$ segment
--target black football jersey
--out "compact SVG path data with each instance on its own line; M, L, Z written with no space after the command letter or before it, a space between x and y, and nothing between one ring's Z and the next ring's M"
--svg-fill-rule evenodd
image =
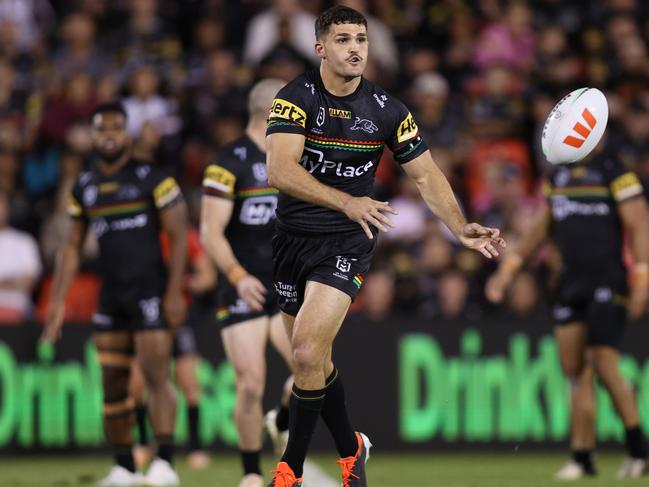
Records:
M552 237L557 245L562 257L564 279L587 282L599 279L609 279L625 280L625 269L622 258L623 250L623 235L622 224L617 209L617 204L643 194L643 189L639 180L635 174L626 170L615 158L605 154L599 154L586 163L560 166L550 174L544 188L552 213Z
M320 182L356 197L371 196L375 173L385 145L391 149L397 162L401 164L409 162L420 155L427 149L410 112L401 102L370 81L362 79L356 91L346 96L334 96L325 89L318 70L313 70L300 76L288 84L277 94L269 114L267 134L280 133L292 133L304 135L306 139L300 164ZM331 232L362 231L358 224L350 220L342 213L297 199L285 194L280 194L277 213L278 225L286 230L307 233L327 234Z
M73 189L68 206L69 216L87 221L99 240L101 276L105 287L128 288L147 286L157 283L164 289L166 272L160 245L160 226L159 212L179 202L182 198L180 189L174 178L166 175L161 169L132 159L116 174L107 177L96 169L80 175Z
M246 134L224 147L217 157L216 162L206 168L203 181L203 193L208 196L225 198L234 201L234 206L232 216L225 230L225 235L238 261L250 272L268 274L272 272L272 253L271 240L274 232L275 218L279 191L269 186L266 166L265 155Z

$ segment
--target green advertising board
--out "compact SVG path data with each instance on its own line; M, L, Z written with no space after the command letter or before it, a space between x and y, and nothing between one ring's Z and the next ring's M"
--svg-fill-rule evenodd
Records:
M472 444L549 444L566 441L569 427L568 389L559 365L557 347L546 324L522 328L519 322L429 323L406 319L374 323L353 316L346 324L336 343L335 360L345 381L352 420L387 449L422 448L453 444L460 446ZM0 448L4 450L59 449L98 447L103 446L101 374L88 326L67 327L55 354L35 353L40 327L30 325L23 327L0 327ZM235 397L234 371L224 359L216 331L208 327L197 329L199 347L204 357L199 364L198 377L202 388L200 434L206 444L229 447L236 445L237 437L232 417ZM641 411L649 411L649 364L643 354L649 333L643 325L631 329L625 345L628 350L621 363L622 372L637 389ZM606 393L597 386L597 434L601 441L622 439L623 428ZM287 372L276 355L270 354L266 406L271 407L277 399ZM176 437L181 444L186 438L186 409L180 393ZM331 442L322 431L316 437L315 448L328 448ZM649 431L649 418L644 416L643 427Z

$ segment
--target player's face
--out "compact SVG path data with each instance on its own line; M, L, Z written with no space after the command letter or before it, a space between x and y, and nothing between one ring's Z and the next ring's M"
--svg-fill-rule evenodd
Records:
M347 78L354 78L362 75L367 64L368 50L368 39L366 27L358 24L332 24L326 36L316 44L316 51L321 58L327 62L335 74Z
M93 132L93 148L103 161L109 162L114 162L121 158L127 148L129 142L129 138L126 129L126 122L125 118L121 113L115 112L98 113L92 120Z

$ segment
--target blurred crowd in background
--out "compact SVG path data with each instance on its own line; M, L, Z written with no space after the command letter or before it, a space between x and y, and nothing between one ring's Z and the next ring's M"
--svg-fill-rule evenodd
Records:
M333 2L309 0L0 0L0 321L17 321L43 316L57 249L65 236L67 195L80 171L93 165L88 117L95 104L119 97L126 108L135 157L164 165L177 176L190 207L193 225L199 221L202 171L224 145L237 137L246 125L246 94L255 81L268 76L289 80L319 63L313 52L315 16ZM369 22L370 58L366 76L408 104L435 159L450 180L468 216L484 224L500 227L511 242L529 229L541 202L540 183L548 168L539 145L542 126L554 103L581 85L603 88L611 108L606 142L626 166L649 179L649 2L638 0L347 0L339 2L365 13ZM383 236L374 266L353 309L377 320L399 311L433 319L475 318L505 312L523 317L545 310L559 263L554 249L547 245L517 278L503 306L488 305L483 294L484 281L495 265L463 249L427 209L386 149L377 176L377 197L389 199L399 212L396 229ZM89 238L83 271L74 286L67 318L81 322L90 318L98 284L93 274L96 244ZM197 301L212 310L210 292Z

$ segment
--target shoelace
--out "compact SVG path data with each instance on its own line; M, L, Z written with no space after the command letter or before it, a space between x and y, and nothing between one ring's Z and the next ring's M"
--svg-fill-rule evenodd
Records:
M275 474L273 486L276 487L293 487L295 479L288 473L284 472L279 469L271 470L271 473Z
M352 478L361 479L353 473L353 469L357 460L356 457L350 457L337 460L337 464L341 465L342 473L343 487L350 487L350 479Z

